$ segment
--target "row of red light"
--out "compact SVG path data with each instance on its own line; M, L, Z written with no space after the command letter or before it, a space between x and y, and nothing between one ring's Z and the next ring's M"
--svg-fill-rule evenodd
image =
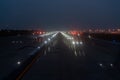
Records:
M41 31L37 31L32 33L34 34L32 35L39 35L44 34L46 33Z
M78 35L82 34L82 32L76 31L70 31L69 33L73 35Z

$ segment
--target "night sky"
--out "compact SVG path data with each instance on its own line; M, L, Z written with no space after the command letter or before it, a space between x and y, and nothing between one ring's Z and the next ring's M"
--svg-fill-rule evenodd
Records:
M73 27L82 28L115 28L113 27L118 28L120 27L120 0L0 0L0 28L13 28L20 29L24 28L29 29L41 28L48 29L48 28L55 29L65 28L65 29Z

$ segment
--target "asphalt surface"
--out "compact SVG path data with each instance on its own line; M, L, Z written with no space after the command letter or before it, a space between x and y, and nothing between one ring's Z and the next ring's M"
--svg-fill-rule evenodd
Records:
M58 34L57 38L56 39L52 44L46 45L47 46L43 54L37 60L32 66L29 70L23 77L22 80L120 80L120 76L119 78L120 72L115 68L114 64L112 64L115 60L116 57L114 56L109 55L110 51L106 50L105 49L95 45L90 45L84 44L82 51L78 52L75 51L70 48L69 47L69 46L64 43L63 38L61 34Z
M20 65L17 64L18 60L19 61L23 62L25 60L31 55L28 55L36 49L36 48L40 43L41 42L36 42L34 41L33 43L33 39L29 36L21 36L17 37L19 36L15 36L1 37L0 35L0 64L1 62L0 69L0 80L5 77L9 74L15 69L19 67Z
M8 37L4 36L2 36L4 37L0 36L0 65L1 63L0 68L0 80L4 80L3 79L8 77L9 75L10 74L18 68L21 67L22 64L30 57L32 56L30 55L34 55L38 50L38 48L45 42L40 41L37 39L36 38L42 35L37 36L31 35L27 35L27 36L25 35L21 36L23 35L19 36L21 35L17 36L6 36ZM46 36L42 38L44 40L48 38L49 37L51 36Z

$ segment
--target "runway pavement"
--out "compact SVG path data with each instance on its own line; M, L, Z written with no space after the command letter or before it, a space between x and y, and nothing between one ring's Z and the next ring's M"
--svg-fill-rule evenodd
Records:
M119 78L120 73L118 69L115 68L114 62L116 58L116 56L112 56L108 54L110 53L106 51L108 50L103 50L102 48L98 47L95 45L89 45L84 43L84 46L81 47L82 51L77 51L70 48L65 42L62 35L59 33L57 36L56 40L52 43L47 45L46 49L44 50L43 55L40 56L34 64L29 70L22 78L22 80L120 80L120 76Z

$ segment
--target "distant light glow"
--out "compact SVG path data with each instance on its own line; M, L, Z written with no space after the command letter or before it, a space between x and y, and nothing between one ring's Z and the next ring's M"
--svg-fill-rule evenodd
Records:
M110 64L111 67L113 67L113 64Z
M52 38L54 38L58 33L59 32L55 33L52 35Z
M75 41L73 41L72 43L74 46L75 42Z
M42 32L39 32L39 34L42 34Z
M45 33L39 36L43 37L55 34L55 32L49 32L47 33L43 32Z
M66 39L73 40L73 38L72 38L68 38Z
M47 41L44 41L45 44L47 44Z
M48 38L48 42L49 41L52 39Z
M91 39L91 36L89 34L88 38Z
M74 52L75 56L77 56L77 52L76 51Z
M76 42L77 46L79 43L80 42Z
M98 64L102 67L103 67L103 64L102 63Z
M40 46L36 47L39 49L40 49Z
M34 35L35 35L35 33L31 33Z
M79 32L75 31L72 31L71 34L73 35L75 35Z
M81 40L80 44L82 45L83 43Z
M60 33L66 38L70 40L75 39L73 37L63 32Z
M22 62L18 61L17 64L20 65L21 63Z

